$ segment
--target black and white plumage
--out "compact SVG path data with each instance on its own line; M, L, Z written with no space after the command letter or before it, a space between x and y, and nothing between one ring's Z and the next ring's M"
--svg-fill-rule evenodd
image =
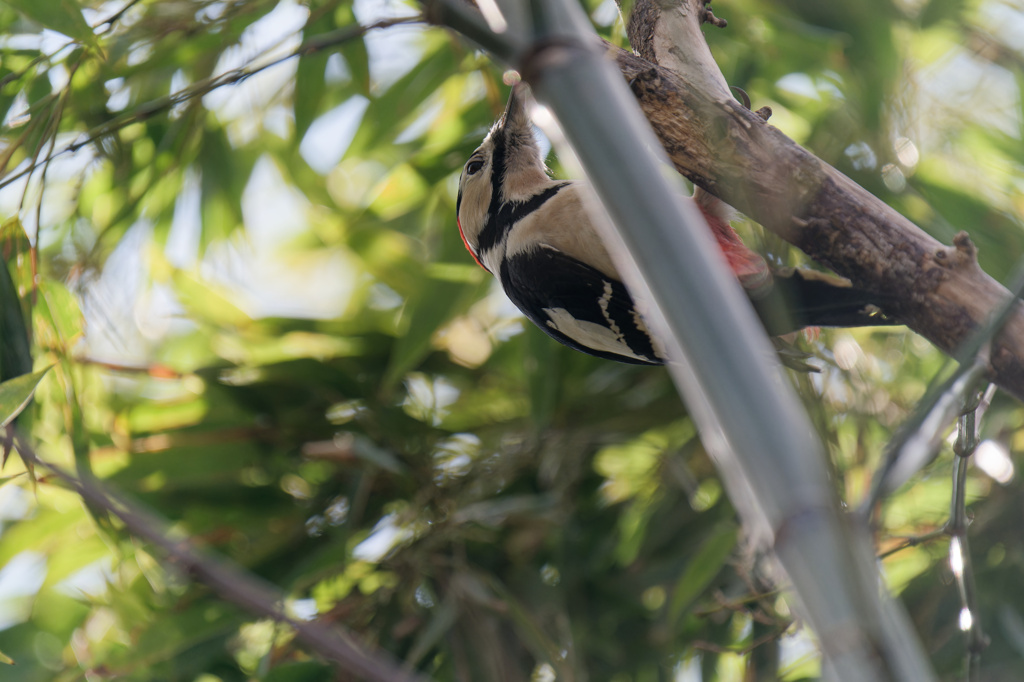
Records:
M458 227L464 243L476 261L499 280L507 296L533 322L555 340L594 356L635 364L661 364L663 359L584 207L580 181L556 181L549 177L520 93L514 88L505 112L467 162L460 177L457 210ZM810 326L854 326L885 323L865 309L870 300L864 292L794 272L790 276L772 277L762 259L743 247L723 216L716 215L715 206L729 209L708 194L697 203L716 234L730 265L741 279L762 267L768 286L758 286L753 306L773 336ZM737 249L750 253L737 256Z

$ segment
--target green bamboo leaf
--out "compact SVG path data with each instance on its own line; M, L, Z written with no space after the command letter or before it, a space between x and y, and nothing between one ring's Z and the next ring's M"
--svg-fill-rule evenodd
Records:
M456 69L457 65L453 52L439 46L415 67L380 96L372 100L363 117L358 131L346 153L346 158L356 158L367 154L383 142L394 139L419 111L419 107L430 97L435 94Z
M30 372L32 367L32 361L27 330L16 286L5 263L0 262L0 381ZM3 226L8 227L10 221Z
M348 42L342 46L340 53L344 57L352 77L354 86L359 93L369 97L371 93L370 86L369 58L364 40L361 37Z
M242 225L241 200L246 184L250 178L255 157L240 152L233 148L223 128L212 128L204 132L198 158L201 180L202 204L201 208L203 245L228 237L234 230Z
M41 371L11 379L0 384L0 428L7 426L11 421L21 413L30 401L38 385L51 367L47 367Z
M406 331L395 343L385 377L384 384L390 387L430 353L432 337L438 329L469 306L482 292L488 283L468 284L425 277L417 297L407 302L404 314L407 326Z
M39 286L40 295L37 308L38 314L35 318L37 343L47 348L59 348L67 350L74 346L84 332L85 321L77 299L63 283L53 280L43 280Z
M527 325L524 335L526 350L526 359L524 365L524 372L528 382L531 415L534 426L539 430L550 425L558 408L560 397L563 391L563 382L553 378L562 376L561 363L564 354L564 347L551 341L549 337L533 325Z
M321 111L321 106L326 90L324 75L328 55L322 52L315 52L300 57L296 75L295 88L293 103L295 118L295 134L297 139L302 139L312 122Z
M331 668L322 663L314 661L303 661L288 663L278 666L261 678L261 682L326 682L333 679Z
M217 326L243 328L251 324L252 320L245 312L232 302L229 293L203 281L193 274L182 270L175 270L171 279L176 294L182 303L195 319Z
M459 613L455 600L450 596L438 607L427 625L419 630L414 643L406 659L410 666L416 666L442 638L446 636L457 621Z
M370 82L369 59L365 42L362 36L341 44L339 52L344 59L349 70L356 91L370 98ZM354 25L357 21L351 4L347 4L338 8L335 13L334 22L337 27L350 26Z
M326 91L325 70L329 55L324 49L300 55L296 73L293 101L295 120L295 137L301 141L312 122L322 110L322 105ZM311 37L331 31L335 27L329 16L324 16L318 21L307 24L303 30L303 40L309 40Z
M716 577L730 556L736 544L738 536L737 528L731 523L722 525L708 538L702 544L696 555L692 558L683 574L678 581L674 590L669 613L671 621L675 622Z
M50 29L86 44L96 45L97 41L93 30L88 24L82 14L79 4L73 0L6 0L6 3L30 19Z

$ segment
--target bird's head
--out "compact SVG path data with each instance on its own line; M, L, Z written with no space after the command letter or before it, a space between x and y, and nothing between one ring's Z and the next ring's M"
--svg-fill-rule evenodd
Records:
M527 200L550 180L526 110L526 94L519 89L523 86L514 86L504 113L493 126L481 145L474 151L465 165L460 178L457 205L457 217L460 233L467 248L481 266L479 239L481 232L503 204Z

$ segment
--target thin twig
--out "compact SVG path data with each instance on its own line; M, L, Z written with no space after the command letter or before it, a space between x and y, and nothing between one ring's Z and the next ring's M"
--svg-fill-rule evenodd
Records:
M931 540L949 535L948 523L937 529L920 535L892 539L900 539L905 542L878 555L878 559L884 559L896 553L905 549L923 544Z
M22 70L9 73L0 79L0 88L4 87L9 83L19 79L25 75L41 62L50 60L67 46L63 46L51 55L39 55L31 60Z
M982 352L970 362L963 364L943 383L933 399L921 401L928 407L920 412L921 418L908 420L908 425L890 443L886 450L886 459L872 481L871 492L859 512L865 520L869 519L883 497L894 490L932 460L941 447L943 431L955 416L966 395L981 381L988 366L988 352Z
M874 476L868 497L858 511L859 516L866 522L870 521L881 499L931 460L941 444L940 431L953 419L966 397L989 369L989 344L1009 320L1024 290L1024 259L1017 264L1010 286L1011 295L994 313L988 322L973 335L956 356L961 366L942 383L931 387L916 409L887 448L885 461ZM893 476L898 469L901 476Z
M747 655L759 646L775 640L785 633L788 628L792 625L792 622L788 622L767 633L761 637L752 641L750 644L744 647L734 647L724 646L711 642L703 640L695 640L689 645L695 649L710 651L716 653L730 653L742 655Z
M95 32L102 26L106 26L103 30L99 32L99 36L113 30L115 25L121 18L124 14L141 1L142 0L130 0L119 10L106 19L100 21L92 27Z
M954 449L956 460L953 472L953 485L949 529L952 538L950 546L950 562L957 584L962 606L960 626L967 634L967 647L965 667L965 679L971 682L978 679L981 652L988 646L988 639L983 631L978 605L975 579L967 534L968 522L966 507L966 488L968 463L978 444L978 422L980 418L982 395L981 391L972 397L959 418L957 428L957 437Z
M512 31L497 32L491 29L477 8L464 0L420 0L425 20L430 24L445 27L455 31L485 50L498 59L507 63L516 61L515 57L523 53L530 45Z
M949 520L938 529L918 536L904 538L904 543L878 556L883 559L903 549L917 545L942 536L950 536L949 563L957 584L962 606L959 625L968 635L965 669L965 679L969 682L977 681L980 670L980 656L989 643L989 639L984 633L980 617L975 580L967 533L969 522L966 509L966 484L969 459L978 446L978 425L989 405L995 392L995 385L990 385L983 391L975 391L964 400L963 408L957 422L957 438L953 448L956 456L952 472L952 485Z
M35 160L25 168L0 181L0 189L5 187L33 172L40 166L67 153L74 153L83 147L112 134L134 123L145 120L157 113L225 86L239 83L265 70L294 58L303 56L338 45L363 35L371 30L402 24L420 23L424 20L420 17L402 17L381 20L372 24L343 29L308 39L290 53L257 66L252 66L265 56L263 52L243 66L196 83L169 95L141 104L133 110L120 115L112 120L84 133L85 137L71 143L41 160Z
M202 581L222 598L262 617L268 617L295 630L297 638L304 642L311 650L344 668L346 672L373 682L427 682L425 678L404 669L386 653L367 650L353 634L338 626L328 627L315 621L302 621L288 616L284 609L285 596L275 587L223 559L216 558L198 548L187 538L172 538L166 524L151 512L106 489L99 481L87 476L78 477L58 466L40 459L35 451L19 433L13 435L20 454L27 464L49 470L52 475L77 492L87 504L102 509L119 518L130 533L162 549L169 559L188 575Z

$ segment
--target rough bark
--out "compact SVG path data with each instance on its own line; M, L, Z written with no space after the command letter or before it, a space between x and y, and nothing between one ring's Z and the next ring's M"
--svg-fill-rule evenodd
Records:
M945 246L831 166L821 160L733 100L699 30L705 8L702 0L667 2L637 0L629 37L644 59L612 45L607 46L678 171L857 285L878 294L883 309L951 355L1010 297L1010 293L978 267L974 246L965 232L955 237L953 246ZM1020 303L992 344L989 376L994 382L1020 399L1024 399L1024 307Z
M876 293L884 310L952 356L1010 298L1010 292L980 269L974 246L965 232L955 237L953 246L945 246L831 166L821 160L734 100L701 32L701 23L710 19L719 27L725 23L710 15L705 0L636 0L629 36L640 57L605 42L604 49L617 64L674 165L684 176L727 202L858 286ZM427 21L455 28L515 67L528 66L538 47L519 43L510 34L500 37L490 33L482 21L470 21L452 6L465 6L462 0L422 0ZM1000 333L993 338L988 375L997 385L1024 401L1024 305L1018 302Z

